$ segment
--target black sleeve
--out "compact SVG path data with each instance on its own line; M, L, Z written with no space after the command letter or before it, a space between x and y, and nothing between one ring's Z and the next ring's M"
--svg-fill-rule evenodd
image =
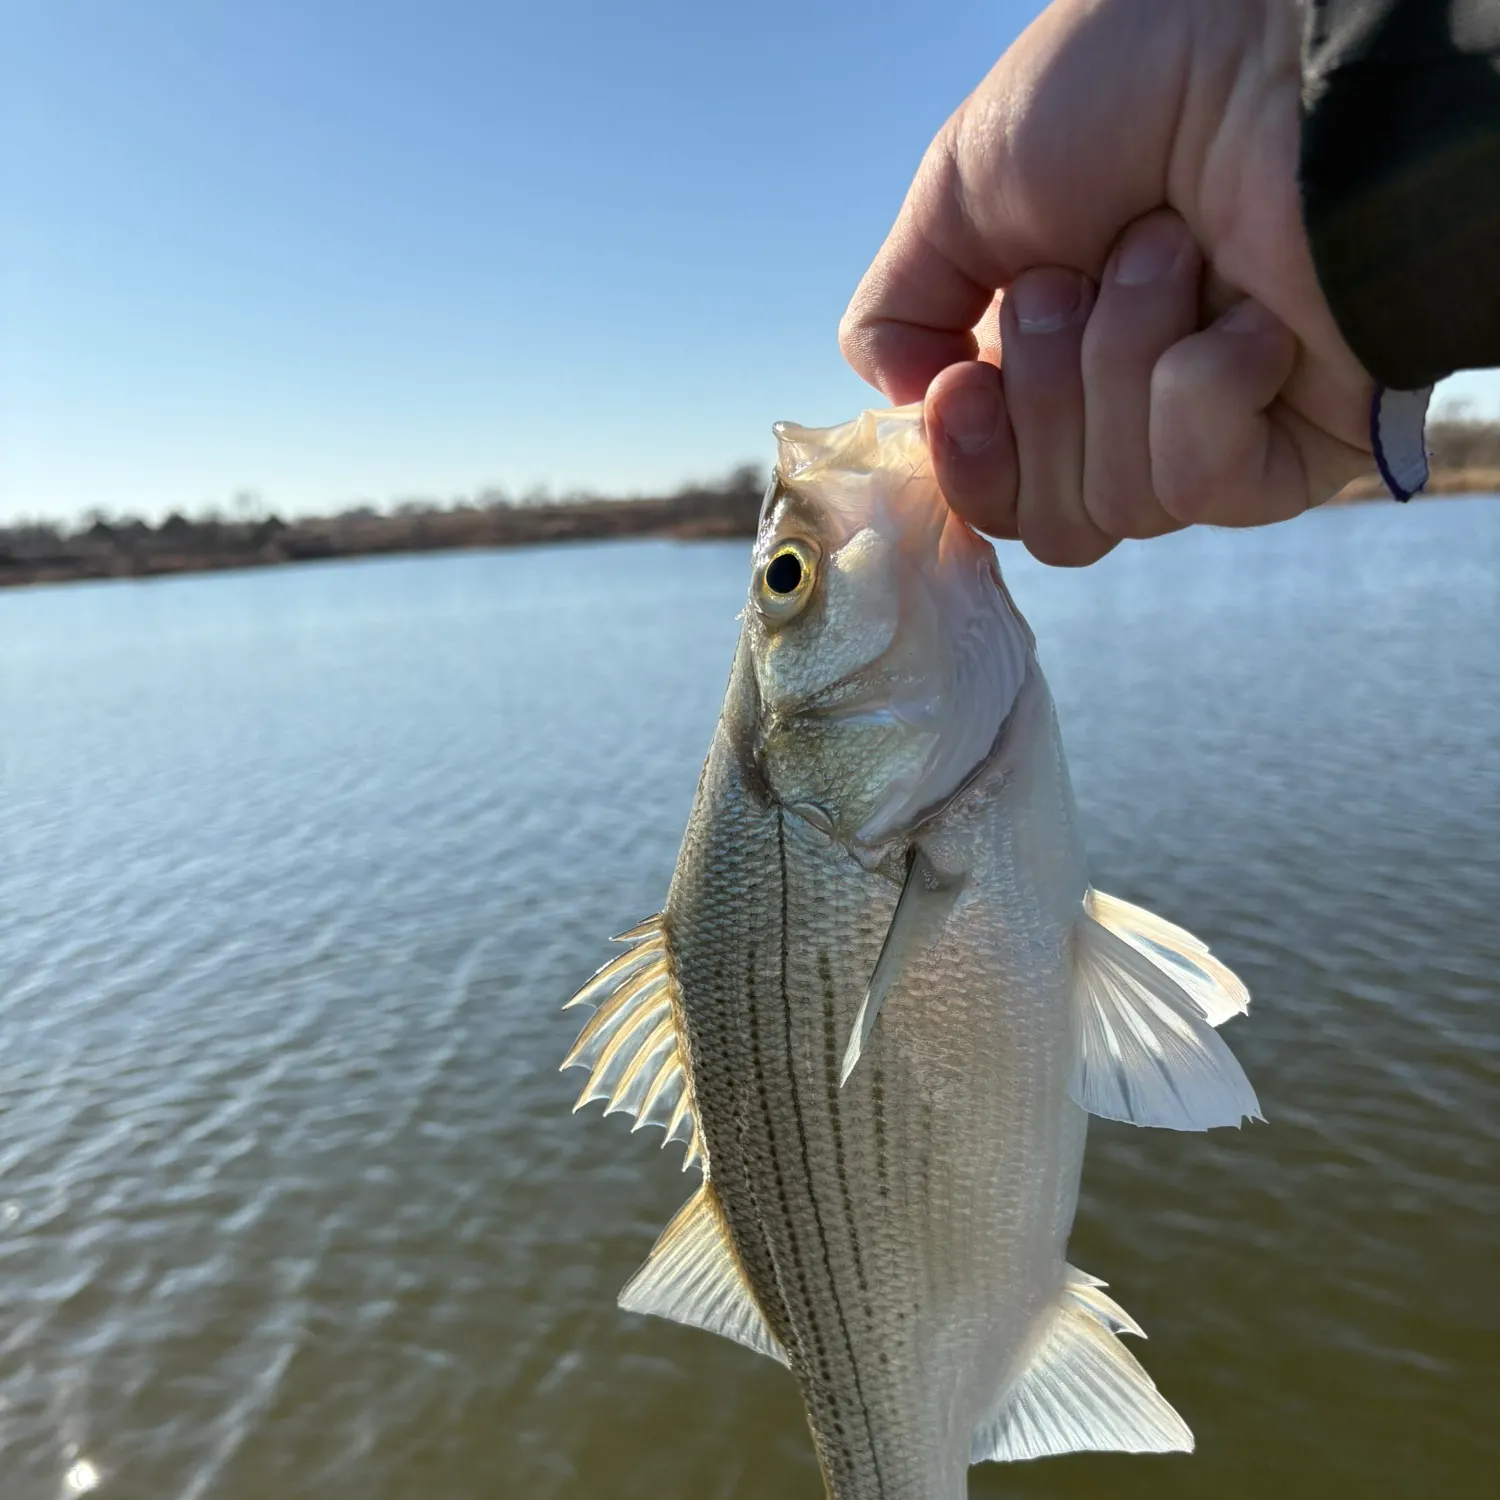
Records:
M1500 365L1500 0L1311 0L1305 37L1301 175L1303 212L1318 276L1335 317L1353 351L1380 382L1395 388L1418 388L1458 369Z

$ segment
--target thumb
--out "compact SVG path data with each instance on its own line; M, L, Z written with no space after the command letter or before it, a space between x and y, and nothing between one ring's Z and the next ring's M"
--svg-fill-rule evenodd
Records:
M839 332L840 349L855 371L897 405L921 399L934 376L950 365L974 359L979 349L973 330L990 305L1001 282L993 276L973 276L959 265L951 245L960 226L953 223L966 190L951 147L957 116L930 146L889 236L862 279L841 322Z
M1191 27L1180 6L1163 7L1158 0L1119 0L1103 6L1087 0L1055 0L1013 45L933 140L912 183L894 226L858 288L839 329L843 352L856 371L898 403L919 399L940 369L976 356L972 331L994 296L1023 271L1035 266L1068 266L1097 279L1122 228L1165 201L1180 96L1192 55Z

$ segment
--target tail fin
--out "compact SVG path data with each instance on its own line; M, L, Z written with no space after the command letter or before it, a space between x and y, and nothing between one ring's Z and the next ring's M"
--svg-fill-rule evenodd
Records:
M1006 1392L998 1415L974 1431L970 1462L1029 1459L1084 1450L1139 1452L1192 1451L1192 1433L1116 1335L1125 1332L1141 1335L1140 1327L1101 1290L1104 1284L1068 1266L1066 1283L1059 1302L1047 1316L1030 1362Z

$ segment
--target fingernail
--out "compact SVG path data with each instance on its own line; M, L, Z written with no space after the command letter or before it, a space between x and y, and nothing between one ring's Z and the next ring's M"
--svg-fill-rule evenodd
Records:
M1117 255L1113 271L1113 280L1118 284L1126 286L1141 286L1163 279L1172 268L1182 248L1183 232L1179 224L1168 218L1156 218L1138 226L1128 234Z
M1025 333L1047 333L1059 331L1079 321L1086 310L1085 278L1076 272L1059 268L1051 268L1025 273L1006 294L1014 312L1018 328Z
M1223 331L1251 333L1267 332L1279 327L1279 320L1268 310L1252 298L1247 298L1235 306L1219 320L1219 326Z
M963 454L971 456L983 451L994 438L1001 412L1001 404L998 392L985 385L969 384L951 392L943 402L939 418L942 431L950 442Z

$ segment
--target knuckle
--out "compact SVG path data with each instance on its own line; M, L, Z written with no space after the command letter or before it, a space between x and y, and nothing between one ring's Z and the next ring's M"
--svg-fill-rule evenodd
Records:
M1061 567L1078 567L1094 560L1100 554L1094 538L1079 527L1073 525L1052 507L1032 507L1022 511L1019 527L1020 539L1031 554L1044 564Z
M1026 536L1023 531L1022 539L1029 552L1039 561L1046 565L1058 567L1080 567L1087 559L1080 557L1073 546L1031 536Z
M1139 299L1120 295L1120 289L1106 283L1101 289L1085 330L1082 348L1082 359L1086 374L1117 377L1123 374L1136 378L1149 377L1152 356L1160 351L1152 347L1161 339L1148 310L1139 306Z
M1162 508L1175 520L1186 525L1199 524L1207 520L1210 508L1211 490L1207 485L1193 482L1188 476L1167 480L1161 487L1166 491L1161 496Z
M1017 499L1016 471L1013 457L1003 452L960 458L949 451L947 444L937 444L933 454L934 472L941 492L947 504L969 524L987 533L1014 535Z
M1203 405L1206 383L1211 379L1212 371L1207 368L1195 340L1188 340L1164 352L1152 369L1150 383L1150 400L1153 417L1169 423L1185 422Z
M1153 486L1163 508L1171 518L1186 524L1194 524L1205 521L1225 486L1225 477L1198 443L1178 434L1161 441L1153 453Z
M1118 540L1143 537L1155 533L1158 508L1156 498L1149 486L1131 479L1112 480L1090 476L1085 479L1083 494L1084 508L1096 526L1108 537Z
M1159 363L1152 385L1149 447L1152 488L1166 513L1179 523L1196 524L1209 519L1237 486L1236 462L1242 437L1231 414L1224 410L1207 372L1193 370L1191 361L1165 358Z
M1143 385L1136 391L1089 403L1081 498L1086 514L1103 533L1114 540L1145 537L1161 533L1164 518L1151 483L1149 390Z
M1136 383L1144 387L1150 376L1150 366L1138 341L1126 337L1117 320L1111 320L1108 327L1096 327L1092 320L1085 336L1081 357L1085 383L1090 389L1105 388L1114 393L1123 385Z

